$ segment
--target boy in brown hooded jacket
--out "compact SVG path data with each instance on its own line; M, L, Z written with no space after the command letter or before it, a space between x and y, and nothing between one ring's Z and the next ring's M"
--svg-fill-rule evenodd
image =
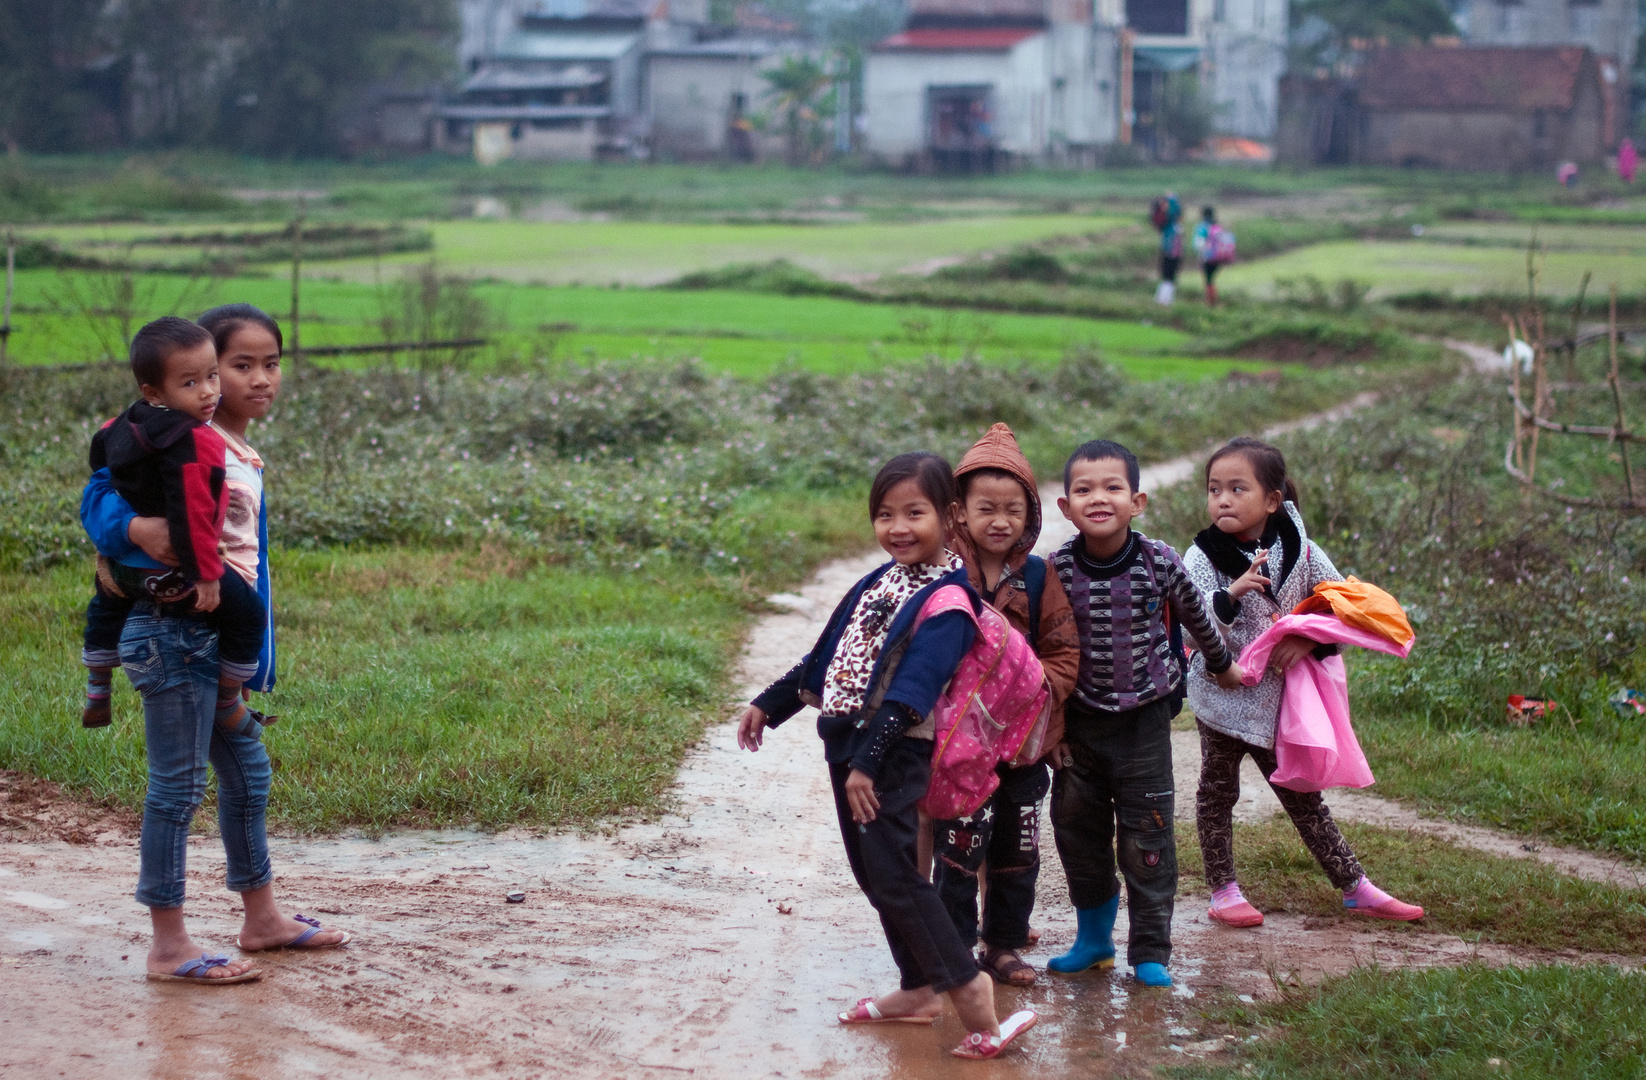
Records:
M1053 708L1043 745L1048 751L1040 760L999 768L1000 786L987 803L968 819L934 822L935 885L964 942L974 944L979 938L979 870L987 863L980 963L999 982L1015 985L1033 984L1037 974L1017 953L1029 943L1029 925L1038 874L1040 804L1051 785L1047 759L1063 737L1063 703L1079 676L1079 642L1071 607L1060 581L1032 551L1042 527L1041 505L1033 472L1007 424L997 423L967 452L954 472L960 495L952 546L963 557L971 584L1027 638L1042 662Z

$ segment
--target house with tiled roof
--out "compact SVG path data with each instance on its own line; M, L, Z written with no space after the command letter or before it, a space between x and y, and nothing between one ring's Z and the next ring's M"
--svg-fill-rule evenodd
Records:
M1607 111L1600 63L1594 52L1585 46L1545 47L1421 47L1377 50L1367 54L1360 71L1354 106L1359 114L1353 158L1360 163L1502 171L1551 170L1563 161L1592 161L1604 156Z

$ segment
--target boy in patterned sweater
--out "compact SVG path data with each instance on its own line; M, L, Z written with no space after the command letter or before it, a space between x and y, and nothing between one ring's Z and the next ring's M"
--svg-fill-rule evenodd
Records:
M1114 965L1115 949L1112 938L1119 898L1116 864L1127 883L1129 923L1128 960L1138 981L1149 986L1169 986L1170 928L1177 884L1170 722L1181 706L1185 665L1170 632L1174 620L1204 653L1208 673L1226 688L1240 685L1241 674L1175 549L1132 530L1131 522L1146 506L1137 458L1120 443L1096 439L1079 446L1064 467L1065 495L1057 505L1079 532L1050 559L1071 601L1080 643L1079 677L1066 706L1064 741L1053 751L1054 779L1051 809L1056 843L1078 919L1078 937L1068 952L1047 962L1050 970L1066 974Z

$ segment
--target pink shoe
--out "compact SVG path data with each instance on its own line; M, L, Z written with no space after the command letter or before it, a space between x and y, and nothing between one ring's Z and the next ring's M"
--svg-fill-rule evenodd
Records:
M992 1036L979 1032L970 1033L951 1053L956 1057L977 1060L991 1059L1002 1054L1014 1040L1036 1024L1037 1016L1033 1011L1024 1010L1013 1014L1000 1023L1000 1035Z
M1366 876L1362 876L1353 888L1344 892L1344 907L1371 917L1395 921L1416 921L1424 916L1424 908L1398 900L1376 886Z
M1231 927L1246 928L1261 926L1264 921L1263 915L1245 899L1237 884L1232 882L1213 891L1211 904L1208 910L1208 917L1215 921Z

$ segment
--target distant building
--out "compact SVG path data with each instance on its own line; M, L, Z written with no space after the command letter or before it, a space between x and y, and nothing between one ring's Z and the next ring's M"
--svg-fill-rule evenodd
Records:
M1297 164L1342 163L1433 167L1487 171L1551 171L1562 161L1594 161L1606 152L1607 94L1600 61L1587 47L1428 47L1374 50L1364 56L1354 81L1288 76L1283 85L1284 102L1280 158Z
M904 30L876 45L865 66L866 149L882 159L944 167L982 167L1007 158L1095 165L1106 145L1136 142L1149 154L1167 150L1161 113L1168 79L1177 72L1194 72L1214 107L1214 130L1264 141L1275 136L1279 80L1285 64L1286 0L913 0Z
M1459 18L1467 45L1474 46L1537 46L1570 45L1586 46L1595 54L1606 99L1606 145L1611 148L1625 134L1629 112L1629 83L1640 32L1640 10L1637 0L1467 0Z
M752 160L772 154L776 137L757 132L752 121L770 87L761 73L804 49L799 41L738 35L653 48L646 53L645 103L652 153L675 160L733 159Z

